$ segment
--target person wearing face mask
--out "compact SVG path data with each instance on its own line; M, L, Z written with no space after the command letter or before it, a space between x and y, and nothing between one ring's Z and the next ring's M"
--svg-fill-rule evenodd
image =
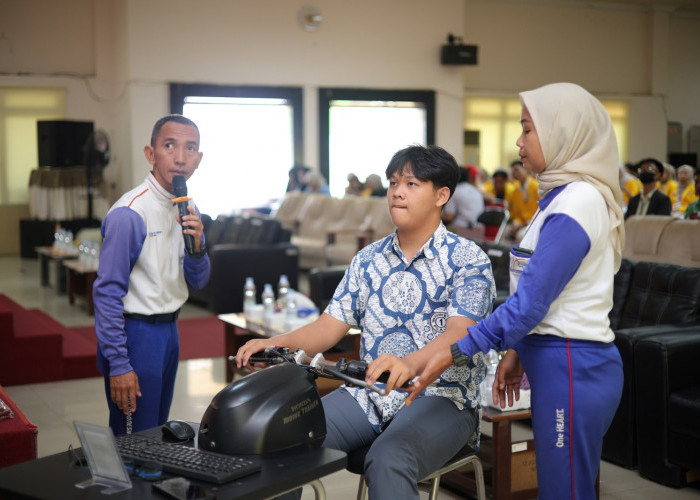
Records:
M625 237L618 169L618 148L611 120L601 102L577 84L559 83L520 93L522 133L516 143L525 168L534 174L539 184L540 205L518 247L511 248L511 296L489 316L466 330L465 335L450 346L427 344L431 359L421 370L408 363L381 363L379 358L366 373L370 383L384 371L405 373L392 380L398 387L407 380L415 380L408 390L407 407L449 366L461 366L474 356L492 349L509 350L499 364L492 390L493 402L504 407L518 397L524 371L531 386L531 407L538 480L538 498L545 500L596 499L595 482L599 470L603 438L620 402L623 380L622 363L608 319L613 302L614 274L620 266Z
M633 215L671 215L672 206L670 198L657 189L657 183L660 179L664 170L662 163L657 160L652 158L648 158L640 161L637 167L639 178L643 186L642 192L631 198L625 215L625 219Z

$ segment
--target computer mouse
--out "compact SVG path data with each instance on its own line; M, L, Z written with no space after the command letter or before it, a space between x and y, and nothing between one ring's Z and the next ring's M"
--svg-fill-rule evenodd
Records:
M193 439L195 435L194 429L186 422L179 420L171 420L162 425L162 431L163 435L172 439L179 441L187 441Z

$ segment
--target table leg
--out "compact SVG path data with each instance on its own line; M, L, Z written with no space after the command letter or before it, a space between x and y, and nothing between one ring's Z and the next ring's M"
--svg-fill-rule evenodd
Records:
M75 293L77 285L77 277L78 279L77 273L69 269L67 272L68 274L67 278L68 280L68 295L69 305L73 305L75 301Z
M62 264L62 260L57 260L56 263L57 268L56 271L57 286L57 290L59 294L66 294L67 290L67 269Z
M511 421L500 421L492 423L493 445L493 456L494 460L492 472L492 484L493 498L496 500L506 500L511 498Z
M41 254L39 254L40 268L40 275L41 285L45 287L50 285L49 284L48 256Z

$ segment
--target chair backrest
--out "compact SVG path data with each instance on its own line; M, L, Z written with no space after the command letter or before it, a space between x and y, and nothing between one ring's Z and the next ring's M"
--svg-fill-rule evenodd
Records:
M361 228L363 223L373 206L371 198L367 197L352 196L336 200L339 205L338 212L340 216L336 221L332 221L326 230L335 234L335 243L347 242L356 243L357 239L357 235Z
M305 238L325 238L327 233L327 227L337 219L335 213L339 206L337 200L326 195L311 193L306 196L305 201L301 209L297 218L298 225L297 230L293 233L297 236Z
M371 240L376 241L394 232L395 228L390 215L387 201L385 197L370 197L368 200L371 205L365 219L361 225L361 230L366 231L371 233Z
M206 241L209 248L219 243L223 235L226 225L228 221L228 217L221 215L212 221L206 229L205 232Z
M501 294L510 295L510 247L505 245L494 242L482 241L474 241L487 255L491 262L492 271L497 291Z
M695 267L700 267L700 220L676 220L665 226L658 243L657 252L657 256L660 261Z
M509 218L509 212L504 209L493 207L484 210L478 217L476 221L484 225L485 230L484 235L485 240L489 241L500 242L504 232Z
M221 244L236 244L241 242L241 240L247 232L249 224L249 218L241 216L230 216L228 219L219 242Z
M296 223L299 214L306 200L307 194L299 191L293 191L285 194L278 208L272 216L281 223L285 227L293 229Z
M640 326L692 322L700 319L700 268L694 268L672 264L645 262L638 262L634 267L629 293L620 322L620 328L628 328Z

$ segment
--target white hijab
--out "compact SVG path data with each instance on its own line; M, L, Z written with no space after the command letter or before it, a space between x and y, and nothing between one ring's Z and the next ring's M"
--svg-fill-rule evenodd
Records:
M556 187L575 181L584 181L589 183L601 193L607 205L611 232L610 237L615 253L615 270L619 268L625 241L624 220L621 208L622 195L619 183L619 157L616 139L609 114L597 99L580 86L569 83L555 83L520 94L521 103L528 108L541 145L546 166L544 171L536 175L541 198Z

